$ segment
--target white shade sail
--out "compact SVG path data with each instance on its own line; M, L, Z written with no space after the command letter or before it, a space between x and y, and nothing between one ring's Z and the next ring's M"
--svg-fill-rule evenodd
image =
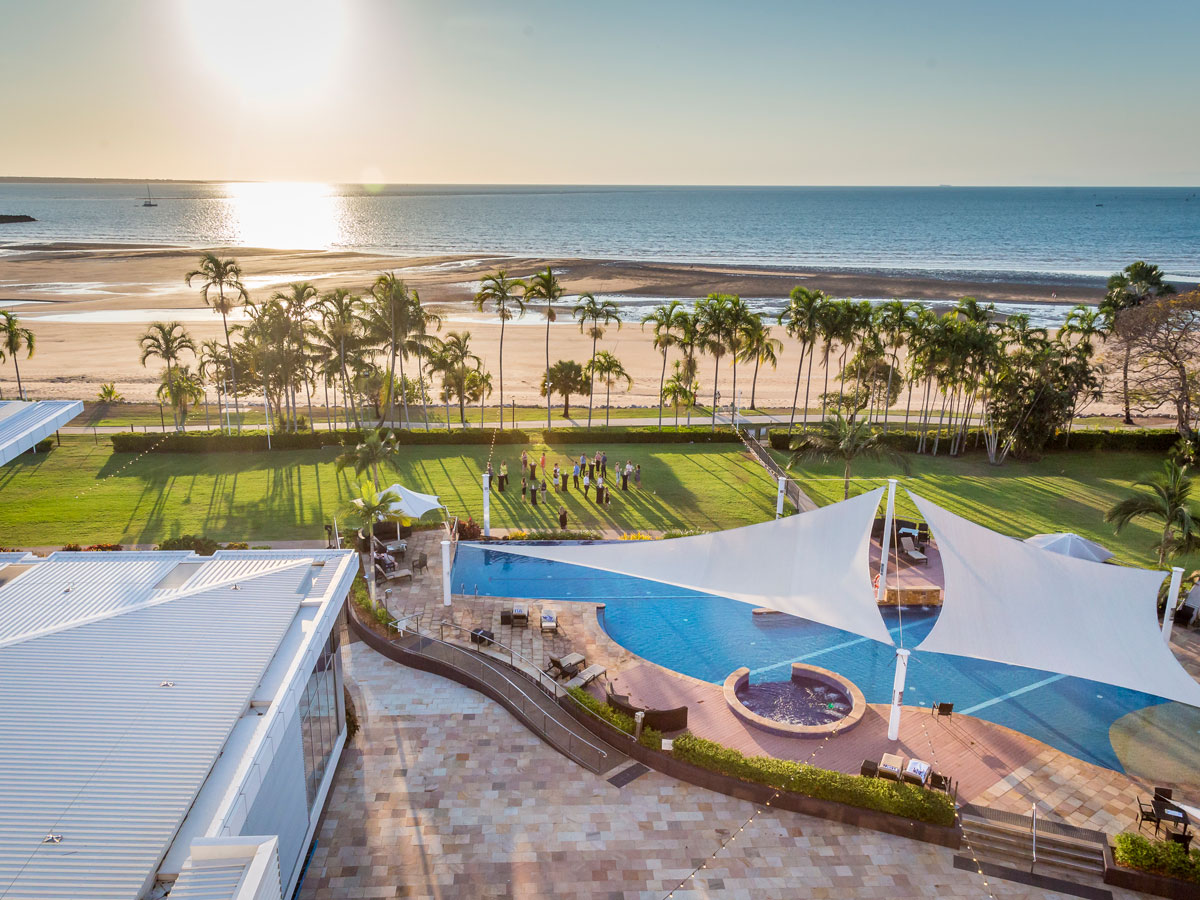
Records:
M418 519L428 512L443 508L438 496L424 494L410 490L397 483L380 490L380 495L391 493L400 498L398 502L391 504L389 508L389 516ZM362 506L362 501L357 499L352 501L356 506Z
M610 571L725 597L797 616L889 644L894 643L876 606L869 568L870 531L883 488L799 515L725 531L661 541L638 541L588 545L506 546L486 545L487 549Z
M1025 543L1066 556L1098 562L1104 562L1113 557L1113 553L1101 545L1074 533L1052 533L1035 535L1025 539Z
M1155 696L1200 706L1200 686L1181 666L1163 641L1156 615L1157 594L1166 572L1106 565L1053 553L992 531L946 511L909 492L937 541L945 576L943 607L932 629L917 649L976 658L1049 671L1144 692Z
M6 464L36 445L41 440L54 434L57 429L84 411L82 401L0 401L0 465Z

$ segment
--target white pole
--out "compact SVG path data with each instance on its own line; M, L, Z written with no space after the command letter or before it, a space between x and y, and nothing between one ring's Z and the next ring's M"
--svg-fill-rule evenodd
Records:
M334 517L333 522L335 545L335 549L341 549L340 533L338 529L336 517Z
M267 389L267 382L266 375L264 372L264 408L266 416L267 443L269 451L271 448L271 426L269 400Z
M781 475L778 479L778 486L776 510L776 519L783 517L784 504L786 492L786 477Z
M1183 571L1181 567L1176 566L1171 568L1171 577L1162 627L1163 640L1169 645L1173 626L1175 608L1178 602Z
M441 540L442 574L443 600L444 606L451 606L451 567L450 558L451 542L447 539Z
M901 714L901 708L905 684L907 667L910 650L903 648L898 648L896 652L896 668L893 689L893 695L889 718L887 738L892 741L898 740Z
M884 527L881 542L881 560L879 574L879 583L876 592L876 603L880 602L886 598L886 582L890 549L890 542L894 512L894 502L897 479L891 477L888 481L888 491Z
M483 534L486 538L490 536L490 475L486 473L482 475L483 495Z

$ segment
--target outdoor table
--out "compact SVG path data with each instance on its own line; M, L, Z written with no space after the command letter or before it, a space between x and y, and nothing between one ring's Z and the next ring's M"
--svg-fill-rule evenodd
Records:
M889 778L899 781L901 777L901 773L903 766L903 760L901 756L889 753L883 755L878 768L880 776Z
M1178 802L1174 802L1175 805L1186 813L1190 821L1200 821L1200 808L1191 806Z
M1155 797L1152 802L1153 810L1163 823L1174 825L1180 825L1186 831L1190 823L1189 815L1175 803Z
M403 556L407 549L407 544L405 540L398 540L386 544L385 549L389 554L398 553Z

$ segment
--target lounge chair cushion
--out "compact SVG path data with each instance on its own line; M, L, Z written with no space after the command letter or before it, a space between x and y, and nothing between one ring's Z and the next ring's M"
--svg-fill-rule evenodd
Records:
M571 679L567 684L567 688L579 687L583 687L607 672L605 668L599 664L593 664Z

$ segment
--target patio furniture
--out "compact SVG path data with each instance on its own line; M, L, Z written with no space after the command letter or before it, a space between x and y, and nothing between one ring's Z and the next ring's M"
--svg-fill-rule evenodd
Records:
M1167 800L1173 800L1173 789L1164 787L1154 786L1154 797Z
M931 706L931 714L940 717L951 717L953 712L954 703L936 702Z
M512 623L513 627L527 627L529 619L528 606L523 605L514 605L512 609Z
M561 657L550 656L550 663L545 670L549 674L553 674L557 677L574 676L586 661L584 655L577 652L573 652Z
M487 629L481 627L472 630L470 637L472 643L482 646L488 646L494 643L494 633Z
M557 617L555 612L542 612L540 619L540 628L541 632L557 632Z
M927 787L933 790L937 790L949 793L950 789L951 781L950 777L941 773L935 772L930 772Z
M900 551L902 556L911 563L924 565L928 563L928 557L923 553L916 549L913 538L909 536L905 535L900 537Z
M916 541L917 548L923 551L928 543L930 538L929 526L925 523L920 523L917 530Z
M896 781L900 781L903 767L903 761L902 757L896 754L884 754L878 766L878 773L879 777Z
M583 688L599 677L606 673L606 669L602 666L598 664L593 664L571 679L566 685L568 689L578 687Z
M413 560L411 566L414 571L421 571L423 572L428 570L428 556L426 552L418 553Z
M512 607L507 606L502 608L500 616L500 623L503 627L505 625L512 626L512 616L513 612Z
M1162 823L1169 825L1181 826L1185 833L1190 823L1190 819L1184 811L1168 800L1156 797L1151 802L1152 810Z
M902 774L902 780L907 783L924 786L929 776L932 769L930 764L922 760L916 759L910 759Z
M407 542L404 540L397 540L386 543L385 548L387 553L394 556L398 559L403 559L407 551Z
M1190 848L1190 843L1192 839L1192 835L1188 833L1173 832L1168 835L1168 839L1173 842L1182 845L1185 853L1189 852Z
M411 570L407 568L394 567L389 569L377 561L375 567L377 580L390 581L406 577L411 581L413 576Z
M1139 811L1139 816L1138 821L1140 830L1142 824L1147 823L1153 823L1155 827L1155 835L1157 836L1160 826L1161 820L1153 808L1138 797Z
M864 777L877 777L879 773L878 767L878 763L872 760L864 760L860 768L860 775Z

